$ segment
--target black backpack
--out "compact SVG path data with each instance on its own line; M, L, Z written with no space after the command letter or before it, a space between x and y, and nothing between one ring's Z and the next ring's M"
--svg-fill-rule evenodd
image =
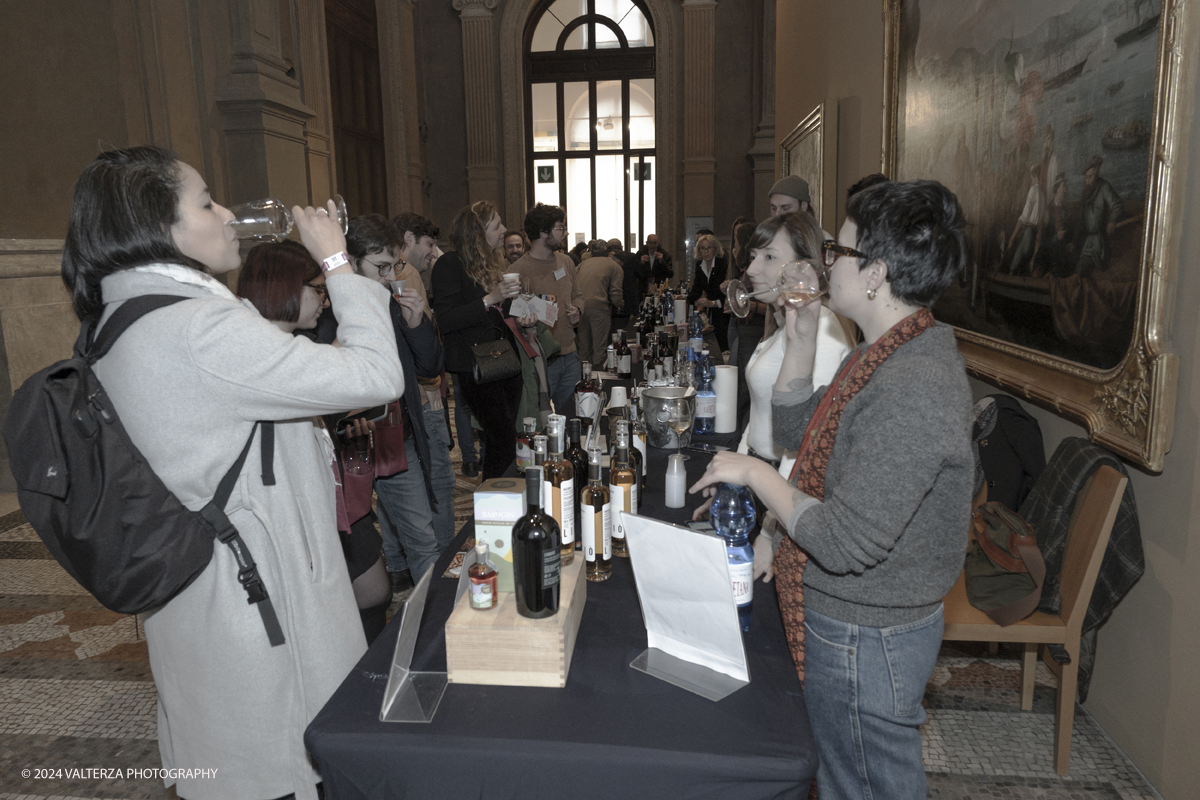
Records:
M22 512L60 565L107 608L128 615L160 607L189 586L212 560L214 538L231 548L239 568L238 579L262 617L271 646L283 645L285 637L249 550L223 510L231 494L260 424L264 485L273 485L273 422L257 423L238 458L221 480L213 500L197 513L186 508L156 475L130 439L92 367L130 326L147 313L186 299L180 296L148 295L124 301L94 338L96 319L85 319L71 359L58 362L29 378L14 394L3 427Z

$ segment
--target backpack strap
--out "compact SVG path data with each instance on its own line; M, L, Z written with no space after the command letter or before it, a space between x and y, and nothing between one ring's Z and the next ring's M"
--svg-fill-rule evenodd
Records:
M105 355L121 335L133 324L143 316L155 310L180 302L189 298L177 295L143 295L124 301L104 324L97 335L95 332L95 321L89 320L84 322L77 348L83 345L86 351L80 355L85 355L89 364L93 364ZM82 339L89 339L95 334L94 340L86 343Z
M258 606L271 647L283 645L285 640L280 623L252 556L237 530L226 515L224 510L245 462L256 432L260 424L264 425L263 453L264 457L264 480L271 467L267 465L266 428L271 428L273 441L273 422L262 423L256 422L238 458L221 480L213 498L199 513L217 530L217 538L231 550L239 566L238 579L247 595L249 604Z

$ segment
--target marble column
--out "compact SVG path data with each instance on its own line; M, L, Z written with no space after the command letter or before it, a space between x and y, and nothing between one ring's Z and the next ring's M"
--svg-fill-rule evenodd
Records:
M712 216L714 212L716 167L715 144L715 24L716 0L684 0L682 5L684 21L684 140L683 145L684 217Z
M757 38L761 44L762 58L755 75L760 108L759 121L755 131L753 144L747 155L752 163L755 219L763 221L769 214L769 203L767 193L776 180L775 117L775 59L776 31L775 14L776 0L763 0L763 11L760 34Z
M470 201L489 200L502 206L498 96L493 21L498 0L453 0L453 7L459 11L462 26L467 147L467 176Z

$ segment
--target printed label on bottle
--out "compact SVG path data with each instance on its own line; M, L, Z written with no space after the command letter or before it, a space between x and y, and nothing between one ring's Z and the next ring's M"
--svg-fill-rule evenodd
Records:
M625 496L624 487L610 483L609 488L612 513L611 534L613 538L624 540L625 534L623 524L622 515L625 505Z
M582 419L591 420L599 407L600 402L600 398L599 394L592 392L576 392L576 398L577 416Z
M560 522L561 538L561 544L565 546L574 544L574 478L564 480L559 488L555 490L555 518Z
M542 485L541 502L543 511L551 516L555 516L552 490L552 486L550 480L544 480Z
M543 588L549 588L558 584L560 580L561 564L561 556L560 552L557 548L549 547L543 550Z
M642 456L641 461L640 476L644 477L646 473L646 466L648 462L647 444L645 435L641 433L637 433L633 438L633 445Z
M605 503L602 510L602 556L604 560L608 560L612 558L612 530L611 507L611 503Z
M518 470L522 472L525 468L533 465L533 448L526 442L522 441L518 441L516 453L516 459Z
M473 608L482 609L492 608L494 601L494 589L493 587L494 579L481 583L475 583L473 580L470 584L470 601Z
M582 542L585 560L589 562L595 562L597 553L596 548L597 543L596 530L601 514L593 509L589 508L582 511Z
M630 487L629 509L629 513L634 514L638 514L639 500L639 481L635 480L633 484Z
M617 372L621 374L628 374L631 370L631 355L623 355L618 358Z
M732 584L735 605L741 606L752 602L753 588L752 576L753 568L753 562L731 563L727 565Z
M695 416L698 418L708 418L715 417L716 411L716 399L715 395L710 396L702 395L697 395L695 402Z

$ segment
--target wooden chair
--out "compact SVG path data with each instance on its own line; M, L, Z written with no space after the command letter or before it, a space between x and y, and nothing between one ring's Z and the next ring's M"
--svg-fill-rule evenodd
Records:
M1055 770L1060 775L1068 775L1078 673L1081 629L1118 510L1128 479L1111 467L1102 465L1095 471L1078 496L1069 525L1060 574L1061 610L1057 616L1036 611L1026 619L1007 627L1001 627L968 602L963 574L944 600L945 620L944 641L1023 642L1021 709L1027 711L1032 709L1035 671L1039 645L1062 644L1070 657L1070 664L1060 665L1044 651L1042 657L1057 678L1058 686L1055 720Z

